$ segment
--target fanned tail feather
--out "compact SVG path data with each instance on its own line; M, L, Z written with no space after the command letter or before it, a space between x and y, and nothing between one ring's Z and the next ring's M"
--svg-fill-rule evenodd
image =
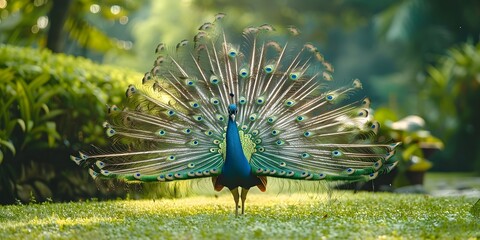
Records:
M309 180L337 180L356 181L374 179L379 174L389 172L397 163L392 156L398 143L377 143L375 139L379 126L372 118L369 99L351 99L362 87L359 80L354 80L350 86L336 87L332 76L334 69L312 43L297 46L299 31L293 27L289 27L293 40L282 44L269 35L275 30L271 25L244 28L244 44L236 44L229 42L221 27L221 19L225 14L215 16L215 21L203 24L194 38L193 48L185 39L169 51L163 42L156 47L157 58L151 71L146 73L139 88L131 84L126 91L127 100L124 107L110 106L108 110L109 118L104 126L113 146L110 151L95 149L70 158L78 164L88 167L93 177L118 178L130 181L169 181L205 177L219 176L225 159L225 130L228 118L227 108L232 103L238 105L237 119L243 150L252 168L252 173L266 180L265 176Z

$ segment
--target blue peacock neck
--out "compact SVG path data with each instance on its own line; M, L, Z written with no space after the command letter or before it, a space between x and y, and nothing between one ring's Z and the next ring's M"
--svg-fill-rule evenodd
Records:
M239 179L248 177L251 172L251 168L244 154L236 122L235 121L236 106L233 104L229 106L229 118L227 127L226 138L226 157L222 172L227 176L231 176L231 178Z

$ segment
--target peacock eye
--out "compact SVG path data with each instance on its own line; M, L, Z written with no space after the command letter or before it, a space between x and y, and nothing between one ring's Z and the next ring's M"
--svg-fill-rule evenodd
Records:
M205 23L201 25L203 26L200 26L198 30L202 30L202 31L210 29L212 27L212 23L208 22Z
M182 47L187 45L188 43L188 41L187 40L183 40L177 44L176 48Z
M373 173L369 174L369 178L370 180L374 179L378 176L378 172Z
M272 135L274 136L278 135L279 131L277 130L272 130Z
M219 78L218 80L217 76L213 75L210 77L210 81L212 84L216 84L215 85L219 83Z
M265 102L265 98L263 97L259 97L256 101L256 103L260 105L264 103Z
M185 84L188 86L193 86L194 85L194 81L190 79L186 79L188 80L185 80Z
M268 123L274 123L277 119L277 117L273 116L271 118L270 116L267 120Z
M187 128L188 129L185 129L182 131L186 134L190 134L191 133L191 129Z
M378 122L374 122L370 127L372 131L376 134L377 134L380 126Z
M371 102L369 98L365 98L362 102L362 105L367 108L370 106Z
M156 48L155 51L155 53L158 53L164 50L165 48L165 44L163 43L159 43Z
M177 158L173 155L171 155L166 158L171 161L172 161L176 159Z
M250 122L251 121L255 121L257 118L257 114L253 113L255 114L251 114L249 117Z
M223 118L225 117L219 114L216 115L217 120L223 122L225 118Z
M159 130L158 133L160 136L164 136L166 134L165 130Z
M284 104L286 107L290 107L294 105L295 105L295 101L291 99L286 99L288 100L285 100Z
M327 101L331 101L334 100L335 97L332 95L330 94L325 97L325 98Z
M173 110L167 110L167 112L166 112L169 117L173 116L174 114L175 116L175 111Z
M383 164L382 160L377 160L379 161L375 162L373 166L375 170L381 169L380 168Z
M110 110L115 112L120 110L119 109L116 105L112 105L114 106L111 106Z
M190 102L190 106L194 108L199 108L200 104L197 102Z
M199 115L194 115L193 118L194 120L199 121L203 121L203 117Z
M96 163L95 163L98 168L102 169L105 165L105 163L101 161L96 161Z
M156 60L155 63L157 66L163 63L165 59L164 58L163 56L159 56Z
M240 97L239 99L239 103L243 105L244 103L245 105L246 101L245 97Z
M359 109L358 116L361 117L368 117L368 111L365 109L361 109L360 111Z
M220 102L219 99L214 97L215 98L211 98L210 101L211 103L215 105L219 105Z
M299 123L300 122L306 119L304 118L306 117L301 116L297 116L296 119Z
M306 132L305 131L303 135L306 137L309 137L313 134L311 132L307 131Z
M133 85L129 85L128 89L127 87L126 95L127 97L131 97L132 95L136 93L136 89Z
M230 49L228 53L228 56L232 58L236 57L237 55L237 51L234 49Z
M309 158L311 155L308 153L302 153L301 157L305 159L305 158Z
M353 84L354 88L360 89L362 88L362 84L360 80L359 79L355 79L352 84Z
M249 73L247 69L246 68L242 68L239 73L242 78L244 78L248 77Z
M299 79L301 75L299 72L293 72L289 74L289 78L292 80L294 80L294 81Z
M270 64L264 67L264 71L268 74L273 72L274 70L274 66Z
M342 156L342 152L339 150L335 150L333 151L332 152L332 157L337 157Z
M116 134L116 131L112 128L108 128L106 131L107 136L110 137Z
M212 142L217 145L220 144L220 141L216 139Z

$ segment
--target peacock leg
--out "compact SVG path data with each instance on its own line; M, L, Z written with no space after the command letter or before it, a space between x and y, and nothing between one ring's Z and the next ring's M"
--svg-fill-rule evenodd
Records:
M242 189L241 193L242 209L241 214L244 215L245 211L245 202L249 189L243 188Z
M238 188L239 187L235 188L231 190L230 190L234 198L235 204L235 215L238 216L238 209L239 197L239 193ZM243 191L242 192L243 194Z

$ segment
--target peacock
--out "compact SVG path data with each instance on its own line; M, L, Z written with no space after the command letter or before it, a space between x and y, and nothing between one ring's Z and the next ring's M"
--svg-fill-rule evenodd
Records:
M351 182L375 179L379 174L391 171L397 163L392 157L397 143L377 141L378 123L373 120L369 98L355 98L355 93L363 88L358 78L341 87L334 87L333 67L312 43L298 44L297 37L301 32L293 26L285 27L285 43L280 43L271 36L277 30L269 24L247 27L242 31L243 42L239 44L230 42L222 26L222 20L226 14L216 14L214 20L201 25L191 44L186 39L171 48L161 42L155 49L156 59L151 70L145 74L139 87L132 85L128 86L124 106L108 106L108 120L102 125L111 141L110 149L95 148L89 152L84 151L70 158L76 163L88 169L91 177L147 182L165 182L199 178L210 178L216 191L228 188L233 196L236 216L241 205L241 214L245 214L245 201L250 188L257 187L263 192L267 189L267 177L316 181L346 181Z

